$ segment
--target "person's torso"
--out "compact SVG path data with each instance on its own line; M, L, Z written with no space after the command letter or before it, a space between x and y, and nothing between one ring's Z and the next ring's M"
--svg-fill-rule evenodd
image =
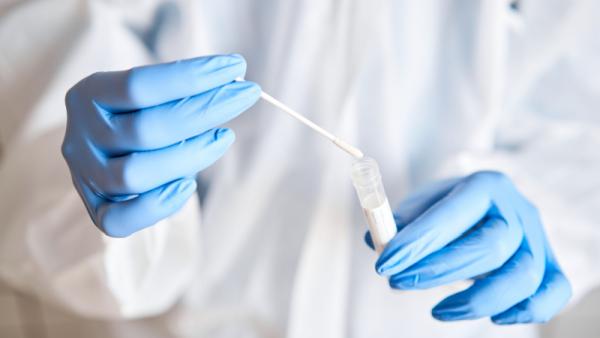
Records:
M435 1L415 2L314 1L242 2L230 0L166 3L141 11L138 3L113 7L110 2L99 2L89 8L89 25L73 55L63 60L66 69L93 68L95 62L105 69L149 61L153 52L157 61L207 54L239 52L248 60L247 79L260 83L263 89L359 147L379 162L390 201L397 203L411 188L432 178L445 161L466 149L485 147L492 133L481 133L481 127L489 118L474 81L477 77L473 66L481 39L474 33L482 27L479 5L457 1L441 4ZM174 312L163 319L168 330L192 337L300 337L305 336L350 337L491 336L505 332L491 325L487 320L446 324L432 320L429 309L457 287L453 286L418 292L393 292L373 270L375 255L361 240L366 228L348 176L350 159L314 133L262 102L230 124L237 135L237 142L223 159L201 177L210 182L203 199L202 218L188 221L201 223L202 256L197 282ZM142 52L144 45L123 47L110 39L117 37L121 44L140 38L152 52ZM123 23L143 11L150 20L129 25ZM103 25L119 24L133 27L126 37L124 29L104 30ZM110 323L120 332L137 332L117 329L128 324ZM532 327L512 329L530 331Z

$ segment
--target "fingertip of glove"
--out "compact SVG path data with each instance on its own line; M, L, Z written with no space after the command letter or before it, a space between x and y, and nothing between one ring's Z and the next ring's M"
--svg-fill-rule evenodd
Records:
M221 154L234 143L236 138L235 133L231 129L227 128L218 128L214 130L212 145L213 143L215 147L214 150Z
M385 250L384 250L379 257L375 264L375 267L378 274L386 276L392 275L389 273L389 269L391 269L393 265L389 256L389 254L387 254Z
M262 92L261 87L256 83L251 81L247 81L245 80L243 81L237 81L230 85L230 87L233 87L236 91L245 93L249 96L256 96L256 97L260 96L261 92Z
M212 78L219 80L215 83L218 85L222 85L232 81L236 78L244 76L247 68L246 60L239 54L218 54L220 55L215 55L199 57L193 59L180 61L179 63L183 66L189 66L196 70L191 73L194 77L200 78L205 80Z
M228 63L227 66L230 67L236 67L236 69L239 69L238 76L235 77L242 77L245 75L247 68L247 62L245 58L240 54L236 53L233 53L231 54L226 55Z
M262 92L262 89L260 85L254 82L250 81L246 81L246 82L250 82L251 86L249 88L249 92L252 96L256 96L257 101L260 96Z
M227 128L216 128L214 134L214 141L228 141L233 142L235 139L235 134L231 129Z
M232 60L232 63L245 63L246 61L242 54L236 53L231 53L226 55L228 57Z
M179 193L184 194L184 195L192 192L196 190L197 184L195 179L191 178L186 178L180 182L178 187L177 190Z
M246 65L246 61L244 57L240 54L236 53L232 53L230 54L221 54L210 56L208 56L208 60L211 62L217 62L216 65L220 65L222 67L226 67L238 65ZM199 57L195 59L201 60L207 58L207 57Z
M169 184L160 192L159 196L159 200L163 202L172 202L179 199L181 197L187 198L196 188L196 181L191 178L186 178L181 180L173 182Z

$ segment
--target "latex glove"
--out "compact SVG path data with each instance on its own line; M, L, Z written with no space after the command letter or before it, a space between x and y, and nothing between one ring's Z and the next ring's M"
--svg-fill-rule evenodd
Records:
M76 84L66 94L67 126L62 151L70 169L74 185L82 198L94 223L109 236L122 237L149 226L176 212L196 190L195 175L219 159L234 141L234 132L216 127L234 118L254 104L260 96L260 88L252 82L234 82L234 78L245 76L246 62L240 55L222 55L197 58L169 63L140 67L125 71L95 73Z
M557 313L567 302L571 295L571 286L559 266L546 239L537 209L521 195L505 175L495 172L478 172L461 179L441 182L410 197L400 206L396 219L399 231L384 249L376 263L377 272L388 277L391 288L407 290L431 288L461 280L475 279L473 284L465 290L447 297L433 308L432 315L439 320L450 321L491 317L492 321L498 324L545 322ZM369 233L365 239L372 246Z

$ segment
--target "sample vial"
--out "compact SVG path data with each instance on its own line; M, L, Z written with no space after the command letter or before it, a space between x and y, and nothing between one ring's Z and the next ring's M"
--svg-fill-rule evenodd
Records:
M352 166L352 180L366 218L370 232L376 251L380 253L388 242L395 236L397 230L393 215L383 186L380 172L376 161L371 158L365 157L354 162Z

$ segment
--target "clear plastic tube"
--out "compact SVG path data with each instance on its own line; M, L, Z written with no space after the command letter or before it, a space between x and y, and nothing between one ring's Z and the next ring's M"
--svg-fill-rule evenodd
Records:
M365 157L354 162L352 166L352 180L368 224L369 229L376 251L380 253L388 242L394 237L397 231L393 215L383 186L380 172L376 161L371 158Z

